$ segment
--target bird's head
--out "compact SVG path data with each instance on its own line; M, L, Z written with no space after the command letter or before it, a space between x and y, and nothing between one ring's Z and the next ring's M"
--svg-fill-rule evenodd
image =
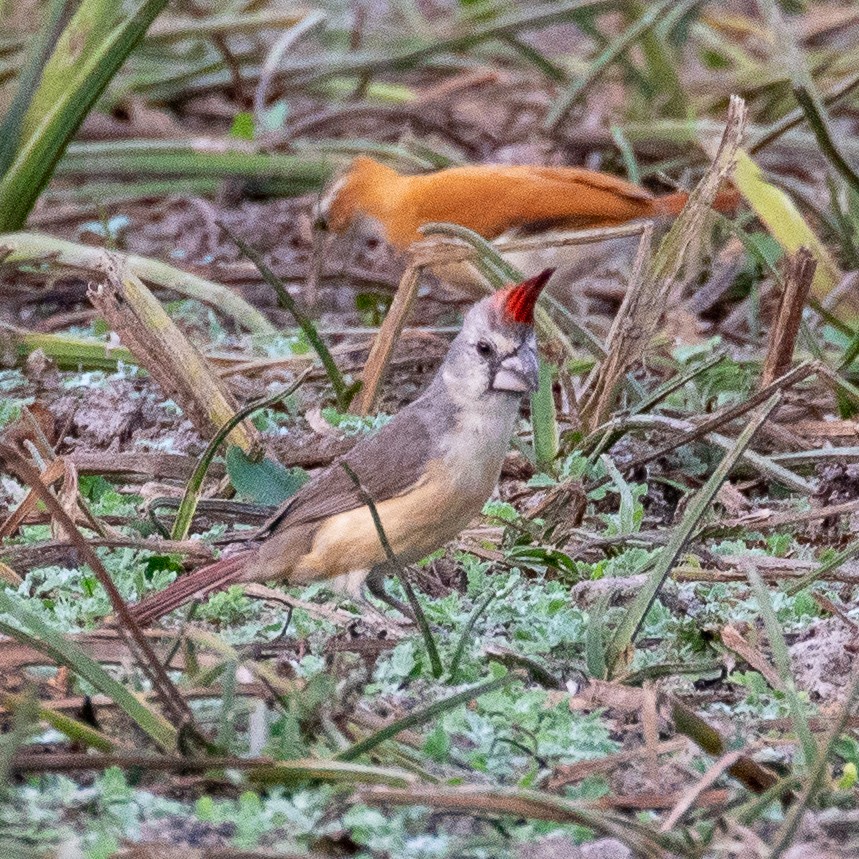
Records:
M314 228L339 234L344 233L351 228L358 228L367 233L386 238L383 222L390 208L397 205L397 185L401 176L394 170L367 156L356 157L348 170L330 185L314 208L313 217Z
M538 381L538 365L536 341L534 330L534 310L538 297L555 270L550 267L534 277L499 291L477 303L466 314L462 329L453 342L442 368L442 376L452 396L463 403L490 398L517 401L523 396L536 390Z

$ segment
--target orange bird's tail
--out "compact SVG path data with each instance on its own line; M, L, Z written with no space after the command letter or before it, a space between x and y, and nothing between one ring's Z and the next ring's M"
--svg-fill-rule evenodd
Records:
M135 605L129 607L132 615L139 625L144 627L149 625L193 598L200 598L227 587L242 580L242 574L245 564L251 555L256 553L252 550L241 551L203 567L177 580L164 589L148 596Z
M660 215L677 216L688 201L689 193L684 191L678 191L657 197L654 201L654 207ZM742 198L738 190L732 187L722 189L718 192L711 206L714 210L727 215L735 215Z

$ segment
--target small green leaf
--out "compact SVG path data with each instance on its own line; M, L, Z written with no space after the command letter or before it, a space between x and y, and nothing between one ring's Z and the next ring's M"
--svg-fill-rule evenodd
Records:
M253 141L255 132L253 115L248 112L239 112L235 116L230 129L230 136L243 140Z
M197 799L195 806L196 817L200 820L206 822L212 822L216 820L217 812L214 801L210 796L204 796Z
M839 790L851 790L856 784L859 779L859 775L856 764L851 761L844 766L841 778L840 779L837 784Z
M229 446L226 457L226 468L232 484L238 492L258 503L277 506L290 497L308 480L308 473L300 468L288 469L273 460L266 458L258 462L251 461L238 446Z
M438 763L442 763L446 761L450 752L451 746L451 742L450 735L439 724L430 732L425 741L423 751L434 761Z

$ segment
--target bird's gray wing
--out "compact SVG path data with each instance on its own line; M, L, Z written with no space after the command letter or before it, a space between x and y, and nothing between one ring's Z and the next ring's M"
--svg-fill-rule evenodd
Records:
M379 503L405 493L419 482L429 462L437 455L437 438L444 434L444 427L438 426L436 410L422 408L415 402L400 412L382 429L358 443L352 450L317 475L300 489L266 524L265 529L270 531L280 526L292 527L317 521L360 507L364 503L352 479L340 463L345 460L351 467L374 502Z

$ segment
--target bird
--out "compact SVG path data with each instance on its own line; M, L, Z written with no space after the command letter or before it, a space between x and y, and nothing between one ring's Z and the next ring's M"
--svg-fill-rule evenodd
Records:
M263 538L181 578L129 608L139 625L148 625L190 600L239 583L277 580L298 586L323 579L350 596L361 597L364 587L380 597L390 564L366 498L373 502L388 542L399 564L414 563L449 542L479 514L495 488L519 414L521 399L538 388L538 358L533 316L537 299L554 272L548 268L536 276L493 293L470 307L437 372L425 391L374 434L363 439L346 455L325 468L288 499L262 529Z
M561 232L617 226L640 220L668 221L679 213L690 196L683 190L657 196L640 186L608 173L567 166L481 164L450 167L419 175L406 175L373 158L362 155L355 158L345 173L331 183L314 207L313 224L320 233L332 236L347 234L384 241L402 252L421 237L421 226L440 221L466 227L488 240L533 236L546 239L542 248L505 254L507 261L522 272L550 266L561 269L556 281L568 290L563 303L577 305L577 290L606 262L613 268L626 268L631 264L637 240L622 238L585 246L550 246L553 238ZM443 285L463 287L469 296L485 289L485 278L471 262L435 264L432 269ZM736 210L741 196L732 186L719 191L711 208L728 214Z
M333 182L316 207L315 225L339 234L355 226L375 229L386 242L401 250L421 238L420 227L431 222L446 222L465 226L490 241L514 230L530 233L616 226L640 219L676 216L688 200L688 192L678 191L658 196L640 186L607 173L577 167L488 164L449 167L425 174L405 175L371 157L357 156L346 173ZM718 211L732 212L738 202L738 192L728 188L718 194L712 207Z

